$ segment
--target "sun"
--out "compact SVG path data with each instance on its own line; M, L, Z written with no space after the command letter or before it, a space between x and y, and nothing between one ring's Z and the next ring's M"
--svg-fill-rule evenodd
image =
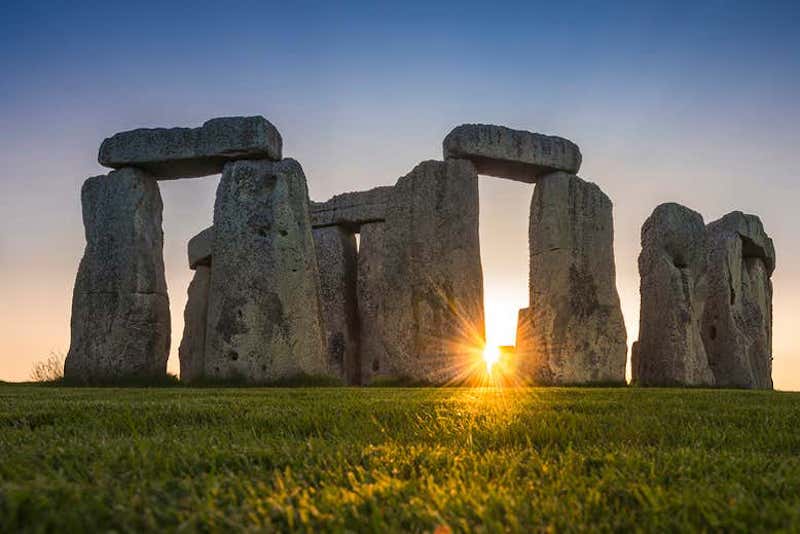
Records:
M483 352L483 357L486 367L487 374L491 374L494 366L500 359L500 347L493 345L485 345Z

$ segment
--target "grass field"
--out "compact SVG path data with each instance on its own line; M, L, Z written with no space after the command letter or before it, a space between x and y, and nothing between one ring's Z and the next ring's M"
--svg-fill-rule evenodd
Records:
M0 530L221 530L239 529L319 531L430 531L446 525L454 531L623 530L800 530L800 394L733 391L610 389L187 389L75 389L39 386L1 385L0 390Z

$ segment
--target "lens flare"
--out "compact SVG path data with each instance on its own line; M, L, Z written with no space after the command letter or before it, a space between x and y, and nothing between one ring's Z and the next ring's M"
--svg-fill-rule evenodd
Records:
M483 351L483 357L486 367L486 371L488 374L492 374L492 370L495 365L500 359L500 347L492 345L487 345Z

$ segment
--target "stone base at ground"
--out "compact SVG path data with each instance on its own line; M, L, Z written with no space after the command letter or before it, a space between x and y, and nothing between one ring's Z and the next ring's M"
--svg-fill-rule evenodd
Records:
M325 338L320 306L319 277L308 209L307 184L301 166L294 160L286 159L279 162L260 161L237 161L226 165L218 190L214 213L214 254L210 288L205 363L205 375L212 379L263 383L292 378L299 375L330 376L325 347Z
M160 379L166 376L166 366L170 343L170 315L163 261L162 202L157 182L148 174L140 170L125 168L103 176L92 177L84 183L81 194L86 241L86 248L77 274L72 303L71 342L65 365L65 378L71 381L89 383Z
M606 195L594 184L567 173L555 173L540 179L534 190L530 215L530 307L520 312L518 325L516 355L520 377L524 381L541 384L624 383L627 352L625 328L616 286L613 235L612 203Z

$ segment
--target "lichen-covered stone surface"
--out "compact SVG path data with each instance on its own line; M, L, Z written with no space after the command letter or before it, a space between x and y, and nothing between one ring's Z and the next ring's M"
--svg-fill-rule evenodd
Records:
M212 225L202 231L189 240L187 248L188 252L188 260L190 269L194 269L200 265L210 265L211 261L214 238L214 230Z
M758 216L732 212L707 226L708 244L708 292L703 315L702 335L709 364L717 386L772 389L772 285L770 277L775 267L775 253L773 245Z
M368 383L381 378L393 378L393 369L388 365L384 343L384 298L385 286L383 265L385 252L384 223L371 223L361 225L358 255L358 278L357 287L360 347L361 379L362 383Z
M279 161L239 161L226 164L218 190L214 212L214 255L210 286L205 365L205 374L207 378L262 383L292 378L301 375L329 375L320 305L318 270L308 211L308 196L305 176L299 163L291 159Z
M478 181L474 166L466 160L449 160L445 162L427 161L419 164L407 175L399 179L393 191L385 222L384 275L384 346L387 352L384 369L400 378L433 383L455 382L467 378L484 344L483 290L478 228Z
M170 343L170 315L163 259L162 202L157 182L143 170L125 168L106 175L90 178L84 183L81 193L86 246L76 279L72 301L71 342L65 365L65 377L74 382L92 383L161 378L165 376Z
M481 124L464 124L453 129L445 138L443 142L444 159L459 158L468 159L475 165L479 174L487 175L530 183L536 182L538 178L557 171L577 173L580 168L582 158L578 145L564 138L517 130L501 126Z
M711 386L715 383L701 336L704 308L708 289L706 280L707 260L707 246L705 225L700 214L678 204L666 203L658 206L643 225L641 235L642 250L639 257L640 287L641 300L639 340L635 345L632 356L632 377L635 384L645 386L700 385Z
M188 288L186 306L184 312L184 327L183 336L179 347L180 377L181 381L189 383L196 382L203 378L204 367L207 317L211 267L204 265L198 265L195 270L193 278Z
M361 225L373 222L381 222L385 220L387 207L393 188L392 186L383 186L364 191L343 193L335 196L325 202L312 202L310 207L312 224L314 228L335 225L343 226L353 231L358 231Z
M359 384L360 366L358 359L358 335L357 284L358 254L355 235L339 226L313 229L313 234L319 268L322 311L327 340L328 367L347 384Z
M529 237L530 241L530 307L519 314L516 356L521 379L538 384L624 383L627 352L626 333L616 283L613 249L613 221L611 200L595 185L569 173L555 173L542 178L536 185L531 203Z
M262 116L246 117L228 117L211 119L198 128L165 128L139 129L118 133L104 140L100 148L98 160L101 165L114 168L130 166L143 169L160 179L189 178L221 173L226 162L247 159L262 159L279 160L282 156L282 139L276 128Z

